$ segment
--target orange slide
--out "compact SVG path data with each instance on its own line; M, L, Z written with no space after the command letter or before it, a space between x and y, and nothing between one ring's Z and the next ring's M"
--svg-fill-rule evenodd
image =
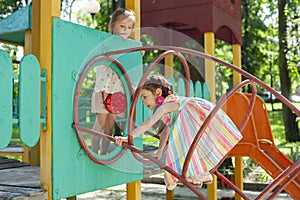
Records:
M238 156L247 156L254 160L257 164L261 166L272 178L275 178L283 172L283 171L294 163L282 153L278 149L275 145L272 133L269 119L265 103L261 97L257 96L255 102L254 108L252 113L246 125L244 130L242 132L243 138L232 150L229 155L229 157ZM243 121L248 110L251 95L242 93L236 93L229 99L223 107L223 109L228 115L236 125L238 129ZM299 198L300 190L300 174L291 182L285 187L285 191L291 195L295 199Z

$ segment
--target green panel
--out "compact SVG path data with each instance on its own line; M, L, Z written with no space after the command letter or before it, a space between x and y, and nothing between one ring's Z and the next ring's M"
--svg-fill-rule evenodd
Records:
M186 96L185 81L181 78L179 78L177 84L177 92L179 96Z
M18 45L22 45L23 47L25 38L25 33L23 32L11 32L13 33L1 34L0 35L0 41L2 41L6 43L10 43Z
M192 80L190 80L190 97L194 97L194 91L195 93L194 88L194 84Z
M173 87L174 91L176 91L175 86L175 80L173 76L170 76L168 79L168 81L172 84L174 88Z
M200 81L196 81L195 86L195 97L199 97L207 100L210 101L210 94L209 89L207 83L201 83Z
M210 101L210 94L209 89L207 83L202 83L203 97L205 99L209 101Z
M11 138L12 132L12 109L13 91L12 87L13 87L12 83L13 79L12 65L12 61L10 57L7 53L7 52L0 50L0 104L0 149L6 147L9 143Z
M27 55L22 58L20 63L20 67L19 90L19 120L20 138L25 145L32 147L38 142L40 133L40 66L38 61L35 56L31 55Z
M128 152L119 160L111 165L105 166L97 164L90 159L81 148L75 132L72 127L73 121L73 104L74 92L78 77L84 67L91 59L108 51L116 49L126 48L140 46L141 44L135 41L130 40L124 41L119 37L58 19L54 19L53 26L53 56L52 79L52 158L52 171L53 199L58 199L67 197L133 181L140 180L143 178L143 165L139 162ZM140 52L120 55L116 57L123 65L129 73L130 79L136 83L142 75L142 58ZM141 138L134 142L138 148L142 148Z
M6 42L22 45L24 45L25 31L26 30L31 29L31 6L29 5L27 6L22 8L13 13L4 19L0 20L0 28L1 26L0 33L0 40Z
M203 94L202 85L200 81L196 81L195 84L195 95L194 93L195 97L198 97L203 98Z

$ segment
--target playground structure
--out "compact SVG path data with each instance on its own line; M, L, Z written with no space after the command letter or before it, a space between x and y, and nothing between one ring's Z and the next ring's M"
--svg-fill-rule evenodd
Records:
M274 90L259 80L248 73L218 59L202 53L190 50L173 47L158 47L147 47L123 50L107 53L106 55L111 55L124 53L130 51L158 49L163 50L173 50L171 53L178 55L178 52L190 53L196 55L212 60L239 72L249 79L236 86L226 95L219 100L218 104L205 121L194 140L197 141L200 137L218 109L222 107L228 114L239 128L243 135L243 138L230 153L227 157L236 156L248 156L265 169L267 173L271 175L275 179L273 183L268 186L256 199L264 198L275 188L279 186L269 198L272 199L284 189L295 199L300 194L298 171L299 161L297 161L293 164L287 157L278 150L274 143L265 103L261 98L256 95L255 82L276 95L279 95L279 99L291 108L294 112L299 113L298 109L286 99L279 94L274 92ZM184 179L185 169L180 176L166 166L161 163L154 158L135 148L136 147L129 145L124 145L134 153L138 153L174 175L201 198L205 200L205 197ZM217 167L210 172L215 174L233 188L243 199L249 199L239 189L221 174L216 171ZM139 84L140 87L143 82L157 63L169 53L167 52L156 59L144 74ZM238 92L245 84L252 84L253 94L245 94ZM134 109L139 90L137 90L135 94L131 108L130 121L133 120ZM114 138L97 133L101 136L114 141ZM139 161L146 162L146 160L136 157ZM93 134L98 134L95 132L82 129ZM187 157L185 163L189 163L189 157ZM187 96L190 91L186 88ZM192 153L194 148L191 147L190 153ZM130 128L128 132L130 138ZM189 87L187 83L185 87ZM81 129L79 126L75 128ZM237 109L240 112L237 114Z
M6 91L1 98L9 100L1 103L0 107L5 109L0 116L4 131L1 130L1 148L6 147L10 140L11 134L11 124L15 123L19 125L21 140L27 146L31 147L35 146L39 138L47 137L50 132L50 143L40 143L41 149L41 187L47 190L49 199L56 199L75 196L75 195L120 184L138 181L142 179L142 166L141 159L135 155L139 154L157 164L161 167L174 173L160 162L141 151L141 141L133 146L131 141L125 147L129 149L115 161L107 165L97 163L90 159L88 152L77 139L75 132L72 127L73 119L75 123L73 126L76 130L80 128L73 117L74 108L71 102L76 95L76 85L87 65L96 56L105 56L111 60L117 60L126 71L141 65L141 55L135 51L156 49L168 51L157 59L162 59L168 55L176 55L172 52L184 52L203 57L209 61L219 63L230 68L246 77L256 84L260 84L285 103L299 116L299 111L283 97L254 77L231 65L206 54L190 50L173 47L140 47L141 43L130 41L125 44L118 38L108 34L77 25L54 18L52 22L53 34L51 48L53 53L49 70L53 72L49 78L50 71L40 70L40 66L47 63L38 63L36 57L27 54L21 61L20 68L25 70L20 72L19 85L20 90L18 118L10 118L6 116L13 116L12 97L12 81L11 61L7 54L1 51L1 65L5 66L0 72L6 76L1 76L1 90ZM275 193L286 187L287 192L295 198L299 192L299 183L297 169L299 161L293 163L276 149L267 118L261 119L261 117L268 117L263 102L258 98L249 101L248 95L232 93L232 97L228 99L223 108L230 115L237 126L242 124L245 128L242 132L244 136L243 141L236 146L228 156L249 156L264 168L276 180L258 198L262 198L278 185L283 183ZM199 193L183 176L177 174L178 178L201 198L206 199L204 195ZM142 116L130 109L128 113L131 122L135 118L142 121ZM216 171L212 171L230 185L246 199L242 192ZM241 104L244 111L238 118L234 109L227 109ZM136 109L137 96L136 94L132 100L131 107ZM46 167L42 159L50 159L51 167ZM251 105L250 101L254 106L252 114L247 115L248 109ZM34 87L38 98L32 99L32 87ZM138 73L140 79L144 77L148 72L143 76L141 69ZM205 124L198 134L200 136L205 127ZM130 166L131 169L126 169L124 174L124 166ZM266 126L260 126L262 121L266 122ZM186 84L185 92L189 89L189 84ZM249 121L238 121L249 117ZM137 193L138 189L134 188L133 194ZM104 158L110 162L112 157ZM35 77L27 81L26 77ZM128 127L129 136L132 127ZM137 78L130 77L131 82ZM40 93L44 100L40 101ZM113 57L122 53L123 56ZM125 72L120 69L119 74ZM247 155L243 152L252 152ZM51 117L48 116L51 110ZM153 66L157 63L153 61ZM118 71L118 67L113 69ZM76 97L74 102L76 106ZM238 87L242 87L244 83ZM87 132L93 131L83 130Z

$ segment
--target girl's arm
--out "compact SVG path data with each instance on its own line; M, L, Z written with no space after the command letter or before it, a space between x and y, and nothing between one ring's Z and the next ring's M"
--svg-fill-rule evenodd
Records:
M152 116L143 122L131 132L133 137L134 138L140 135L152 127L153 123L154 124L160 119L167 113L173 112L179 109L179 104L174 102L169 102L165 103L160 106L159 107Z
M161 105L152 116L143 122L139 126L134 129L133 128L132 134L133 138L137 137L149 129L154 124L160 119L161 119L164 114L168 113L173 112L179 109L179 103L173 102L168 102ZM120 137L116 138L116 144L118 145L122 145L122 142L127 142L127 137Z
M160 159L161 155L162 156L165 145L166 146L170 133L170 127L166 125L165 125L162 131L161 130L160 139L158 150L154 153L153 154L154 157L157 157L157 159Z

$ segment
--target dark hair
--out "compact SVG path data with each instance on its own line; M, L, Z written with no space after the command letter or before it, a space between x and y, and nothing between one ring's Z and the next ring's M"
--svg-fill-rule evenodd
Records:
M171 83L166 79L163 76L159 75L152 75L147 78L142 88L142 89L146 89L150 91L154 94L158 88L162 89L162 95L163 97L167 97L168 95L173 94L173 87Z
M129 18L131 18L133 22L133 26L134 26L136 20L135 13L133 10L127 10L123 8L119 8L115 10L112 15L109 23L109 32L112 33L113 29L114 26L117 21L122 20ZM131 27L133 28L135 27Z

